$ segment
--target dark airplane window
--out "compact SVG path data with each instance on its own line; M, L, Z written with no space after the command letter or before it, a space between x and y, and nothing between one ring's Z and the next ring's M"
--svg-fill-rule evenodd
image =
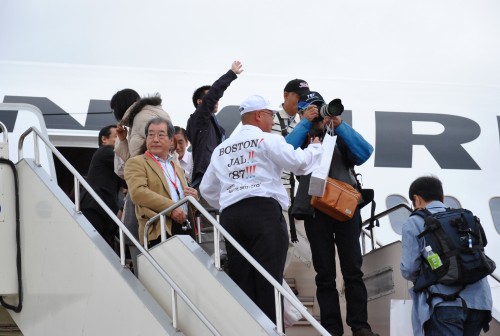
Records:
M489 203L490 209L492 216L493 222L496 230L500 235L500 197L495 197L491 199Z
M455 209L457 209L461 208L461 204L460 203L455 197L449 196L445 196L444 199L444 203L447 207Z
M410 212L406 208L401 208L393 212L388 215L390 223L393 229L397 234L402 235L402 224L409 218ZM409 205L405 197L398 195L389 195L386 199L386 203L387 209L391 208L399 204L404 204Z

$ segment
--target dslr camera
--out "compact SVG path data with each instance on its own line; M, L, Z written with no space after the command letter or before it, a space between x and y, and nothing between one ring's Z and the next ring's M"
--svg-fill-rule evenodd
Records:
M309 93L303 95L299 98L298 107L299 112L303 112L309 105L313 104L317 106L319 112L319 116L312 121L321 121L327 116L338 116L342 114L344 110L341 100L337 98L332 100L327 105L323 98L319 93L314 91L310 91Z

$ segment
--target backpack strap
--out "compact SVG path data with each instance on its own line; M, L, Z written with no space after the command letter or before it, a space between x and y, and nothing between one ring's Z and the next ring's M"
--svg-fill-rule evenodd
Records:
M424 209L420 209L413 211L410 215L410 216L414 216L415 215L420 217L424 219L433 214L426 208L422 208Z
M459 294L466 286L465 284L464 286L463 286L456 292L452 294L433 293L429 291L426 291L429 293L428 297L426 301L430 308L432 309L432 302L433 298L438 297L442 299L444 301L454 301L459 298L462 302L462 307L467 314L468 310L468 307L465 301Z

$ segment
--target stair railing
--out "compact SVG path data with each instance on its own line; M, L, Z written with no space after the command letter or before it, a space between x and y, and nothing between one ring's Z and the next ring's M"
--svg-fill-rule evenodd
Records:
M176 208L190 201L201 214L205 218L213 225L214 235L214 262L215 266L218 270L222 270L221 265L219 241L220 234L262 275L274 288L275 296L276 326L276 330L279 335L284 335L282 309L282 298L284 297L302 314L304 318L310 322L313 327L323 335L331 335L307 310L296 298L291 295L253 258L220 224L193 196L187 196L162 211L147 221L145 225L144 235L144 243L147 247L147 234L149 226L157 220L160 219L162 242L166 236L166 215Z
M369 238L371 242L371 249L374 250L377 246L382 248L383 244L375 239L375 234L374 227L377 226L376 221L381 218L388 215L393 212L403 208L407 209L411 214L412 210L407 204L401 203L369 218L362 222L362 246L363 253L364 255L366 252L365 236Z
M154 268L172 288L172 298L180 296L185 303L214 335L221 335L199 309L193 303L169 275L165 271L154 258L135 238L128 229L102 200L93 189L78 172L52 144L36 127L31 127L20 136L18 145L19 161L23 159L23 148L24 140L29 134L33 133L34 139L34 162L36 166L41 167L39 151L39 139L41 139L44 143L61 162L74 176L75 202L75 211L80 214L80 185L82 185L93 198L112 219L119 228L120 244L120 259L122 267L125 267L125 234L152 265ZM174 328L178 329L176 311L172 319Z
M406 208L410 213L414 211L407 205L403 203L401 203L382 212L369 218L362 222L362 227L367 226L367 227L362 229L362 242L363 254L367 253L366 252L365 247L365 243L364 238L368 236L371 240L372 250L374 250L376 244L378 247L382 247L385 245L374 238L374 232L373 228L376 226L375 221L401 208ZM493 273L488 275L497 282L500 283L500 278L497 274Z

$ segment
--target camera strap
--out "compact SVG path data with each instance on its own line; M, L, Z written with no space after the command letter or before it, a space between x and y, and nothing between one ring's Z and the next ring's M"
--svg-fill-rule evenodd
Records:
M290 172L290 206L288 210L288 215L290 230L290 238L293 243L298 242L298 238L296 232L295 222L294 218L291 213L291 209L295 198L295 179L294 174ZM279 121L282 136L285 137L288 135L288 129L289 125L286 127L284 120L278 112L276 115Z

